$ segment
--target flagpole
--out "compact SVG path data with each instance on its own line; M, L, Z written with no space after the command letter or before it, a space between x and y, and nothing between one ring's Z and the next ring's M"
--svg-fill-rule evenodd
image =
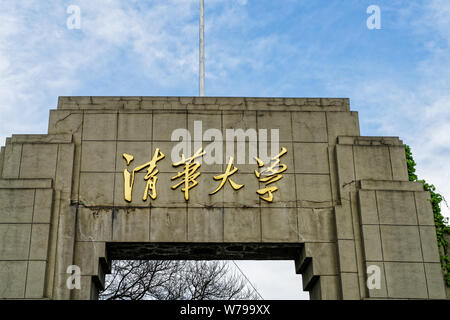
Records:
M204 96L205 94L204 82L205 80L204 54L204 0L200 0L200 20L199 27L200 25L199 36L199 46L200 44L199 53L199 82L200 96Z

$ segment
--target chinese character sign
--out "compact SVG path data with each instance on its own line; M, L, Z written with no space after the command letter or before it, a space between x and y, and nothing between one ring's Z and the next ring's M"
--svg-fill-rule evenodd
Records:
M259 181L265 184L264 188L257 190L257 192L260 196L260 198L268 202L273 202L273 193L279 189L275 186L268 186L283 178L281 173L287 170L287 166L284 164L280 164L280 158L287 153L287 149L283 147L280 153L271 159L270 165L265 167L264 163L258 158L256 158L259 168L263 167L264 168L260 171L255 170L255 174Z
M126 168L123 173L124 179L124 199L128 202L132 202L132 191L134 184L135 174L147 167L147 173L144 178L145 181L147 181L143 197L143 201L146 201L149 195L153 200L157 198L156 187L158 169L156 169L157 163L166 156L157 148L154 154L152 160L144 164L133 169L131 173ZM123 157L126 161L128 167L133 160L135 156L124 153Z
M193 161L197 158L202 156L206 153L200 148L191 158L185 159L184 153L182 156L182 160L178 162L173 164L174 168L182 165L184 166L184 170L180 172L175 176L170 179L175 180L181 178L179 183L173 186L172 185L172 189L177 189L180 185L184 185L181 190L184 194L185 200L188 201L189 199L189 190L199 184L195 179L201 174L197 170L201 167L200 163Z
M123 172L124 184L124 198L126 202L131 202L136 173L140 172L146 169L146 175L143 177L146 182L142 200L145 201L150 197L154 201L157 197L157 185L158 175L157 163L166 157L157 147L150 161L134 168L131 172L126 168ZM263 188L255 190L261 199L268 202L273 202L274 198L274 193L280 189L273 184L283 178L282 173L287 170L287 165L280 162L281 158L287 153L287 149L282 147L280 153L275 156L266 164L260 159L256 157L258 169L254 171L256 178L260 182L264 184ZM182 169L170 179L178 182L170 188L173 190L180 189L184 196L185 201L189 201L189 191L200 183L197 180L201 173L200 171L201 163L198 161L205 153L201 147L192 156L187 158L182 154L181 160L171 165L174 167L179 167ZM231 179L231 177L237 173L239 169L233 165L234 158L230 157L224 173L214 176L214 180L220 181L216 189L210 192L209 195L214 195L226 187L228 181L233 191L240 191L245 185L237 183L239 177ZM135 158L132 154L123 153L127 168Z

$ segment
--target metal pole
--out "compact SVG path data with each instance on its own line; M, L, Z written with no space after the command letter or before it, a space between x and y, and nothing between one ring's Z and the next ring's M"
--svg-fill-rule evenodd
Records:
M200 0L200 28L199 37L200 41L199 42L200 47L199 50L199 78L200 96L204 96L205 92L204 84L205 78L204 56L204 0Z

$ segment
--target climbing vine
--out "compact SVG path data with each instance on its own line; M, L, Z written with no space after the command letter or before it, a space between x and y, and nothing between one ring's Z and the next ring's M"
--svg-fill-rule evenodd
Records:
M405 145L407 165L409 178L410 181L415 181L422 182L425 190L430 192L431 198L431 202L436 230L437 240L440 251L441 264L447 286L450 286L450 269L449 248L449 244L445 237L446 234L450 234L450 227L448 224L448 218L445 218L441 213L440 202L445 201L441 194L437 193L434 185L428 183L424 180L419 180L417 175L415 173L416 169L415 168L416 164L412 155L411 148L407 145Z

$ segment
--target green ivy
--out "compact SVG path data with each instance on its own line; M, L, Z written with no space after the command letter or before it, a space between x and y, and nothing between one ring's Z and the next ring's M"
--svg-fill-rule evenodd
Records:
M431 198L432 209L433 211L438 245L440 249L440 253L441 263L444 274L445 280L448 286L450 286L450 268L449 249L449 245L445 238L445 234L450 234L450 227L448 224L448 219L444 217L441 213L440 203L443 201L442 195L436 192L436 188L433 184L429 184L424 180L419 180L417 175L415 173L416 169L415 168L416 164L414 160L412 155L411 148L407 145L405 145L407 165L408 171L409 181L415 181L422 182L425 190L430 192Z

